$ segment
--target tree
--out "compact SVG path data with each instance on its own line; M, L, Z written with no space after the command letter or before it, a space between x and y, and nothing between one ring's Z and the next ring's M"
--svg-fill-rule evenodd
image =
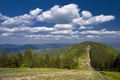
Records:
M36 62L38 57L36 56L38 56L34 51L32 54L32 67L37 67L37 63Z
M49 55L46 55L45 60L45 67L50 67L50 62Z
M10 66L8 67L15 68L18 66L17 59L15 55L16 54L11 54L9 57L10 62Z
M51 56L50 59L49 64L50 62L50 66L51 68L55 68L56 64L56 56Z
M55 63L55 68L60 68L60 59L59 55L57 55Z
M72 57L71 59L69 55L65 55L63 62L64 63L63 68L71 69L72 68L71 63Z
M119 71L120 73L120 53L114 61L113 64L113 66L112 66L115 71Z
M23 64L22 65L23 67L27 67L31 68L32 66L32 52L28 47L25 51L23 59Z
M79 67L78 60L76 60L76 58L71 54L66 54L64 55L63 64L63 68L71 69L75 69Z
M21 52L19 50L16 56L17 57L17 61L18 67L21 67L23 62L23 57Z
M6 53L6 50L4 48L1 53L2 53L1 56L0 67L5 67L5 68L9 67L10 63L10 61Z

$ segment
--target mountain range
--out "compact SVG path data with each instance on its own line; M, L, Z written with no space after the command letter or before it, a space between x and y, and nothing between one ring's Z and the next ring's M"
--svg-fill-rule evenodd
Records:
M67 43L52 43L50 44L24 44L20 45L14 44L0 44L0 50L5 49L8 53L20 51L24 51L26 48L30 48L30 49L38 51L37 50L39 51L42 50L52 49L59 48L71 45L73 44ZM120 45L118 44L108 43L106 44L114 48L119 49L120 49Z
M61 47L71 45L69 44L61 44L57 43L59 44L55 43L57 44L26 44L22 45L8 44L4 44L0 45L0 50L5 49L8 53L20 51L23 51L27 48L29 48L33 50L44 50L49 49L60 48Z

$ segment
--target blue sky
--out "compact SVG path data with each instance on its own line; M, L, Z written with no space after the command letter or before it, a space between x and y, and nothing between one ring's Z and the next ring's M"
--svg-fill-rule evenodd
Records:
M98 41L108 43L119 43L120 39L120 1L118 0L117 1L113 0L46 0L42 1L38 0L28 0L30 1L24 0L8 0L10 1L4 0L0 0L0 44L26 44L47 43L77 43L88 40L93 41Z

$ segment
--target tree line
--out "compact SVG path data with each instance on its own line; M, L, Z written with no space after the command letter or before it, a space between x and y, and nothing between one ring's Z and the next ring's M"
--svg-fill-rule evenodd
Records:
M19 51L16 53L7 54L5 49L3 49L0 53L0 67L7 68L17 68L22 67L33 68L37 67L38 68L60 68L73 69L78 68L78 62L73 59L73 57L69 56L67 53L61 56L57 55L58 56L50 56L48 55L44 56L40 56L34 52L29 48L25 49L24 53L22 53Z
M48 55L44 56L40 56L40 55L34 52L30 49L29 48L25 49L25 51L21 53L19 50L17 53L15 53L7 54L5 49L3 49L0 53L0 67L9 68L17 68L22 67L33 68L37 67L35 68L55 68L72 69L78 69L79 67L79 63L81 62L77 62L80 60L76 60L81 56L81 54L85 53L85 49L86 45L85 46L81 46L77 45L78 46L74 46L74 48L73 48L64 54L55 56L53 54L52 56ZM101 47L94 45L92 45L92 47L90 51L91 63L92 67L93 67L97 70L102 70L115 71L119 71L120 73L120 52L111 48L103 46L99 46Z
M99 47L95 45L92 45L95 47L92 47L90 51L91 62L92 68L93 66L96 70L100 70L103 71L101 70L110 71L116 71L120 72L120 52L112 48L108 47L107 48L103 47Z

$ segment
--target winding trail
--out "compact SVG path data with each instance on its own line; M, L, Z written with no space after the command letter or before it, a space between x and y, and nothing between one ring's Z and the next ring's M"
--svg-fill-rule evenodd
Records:
M92 68L91 63L90 52L91 46L89 44L86 49L88 57L88 62L87 63L89 70L93 70L94 71L101 77L101 80L105 80L103 76L100 72L96 71Z
M87 53L88 61L87 63L89 70L93 69L91 65L91 61L90 54L90 45L88 45L86 49Z

